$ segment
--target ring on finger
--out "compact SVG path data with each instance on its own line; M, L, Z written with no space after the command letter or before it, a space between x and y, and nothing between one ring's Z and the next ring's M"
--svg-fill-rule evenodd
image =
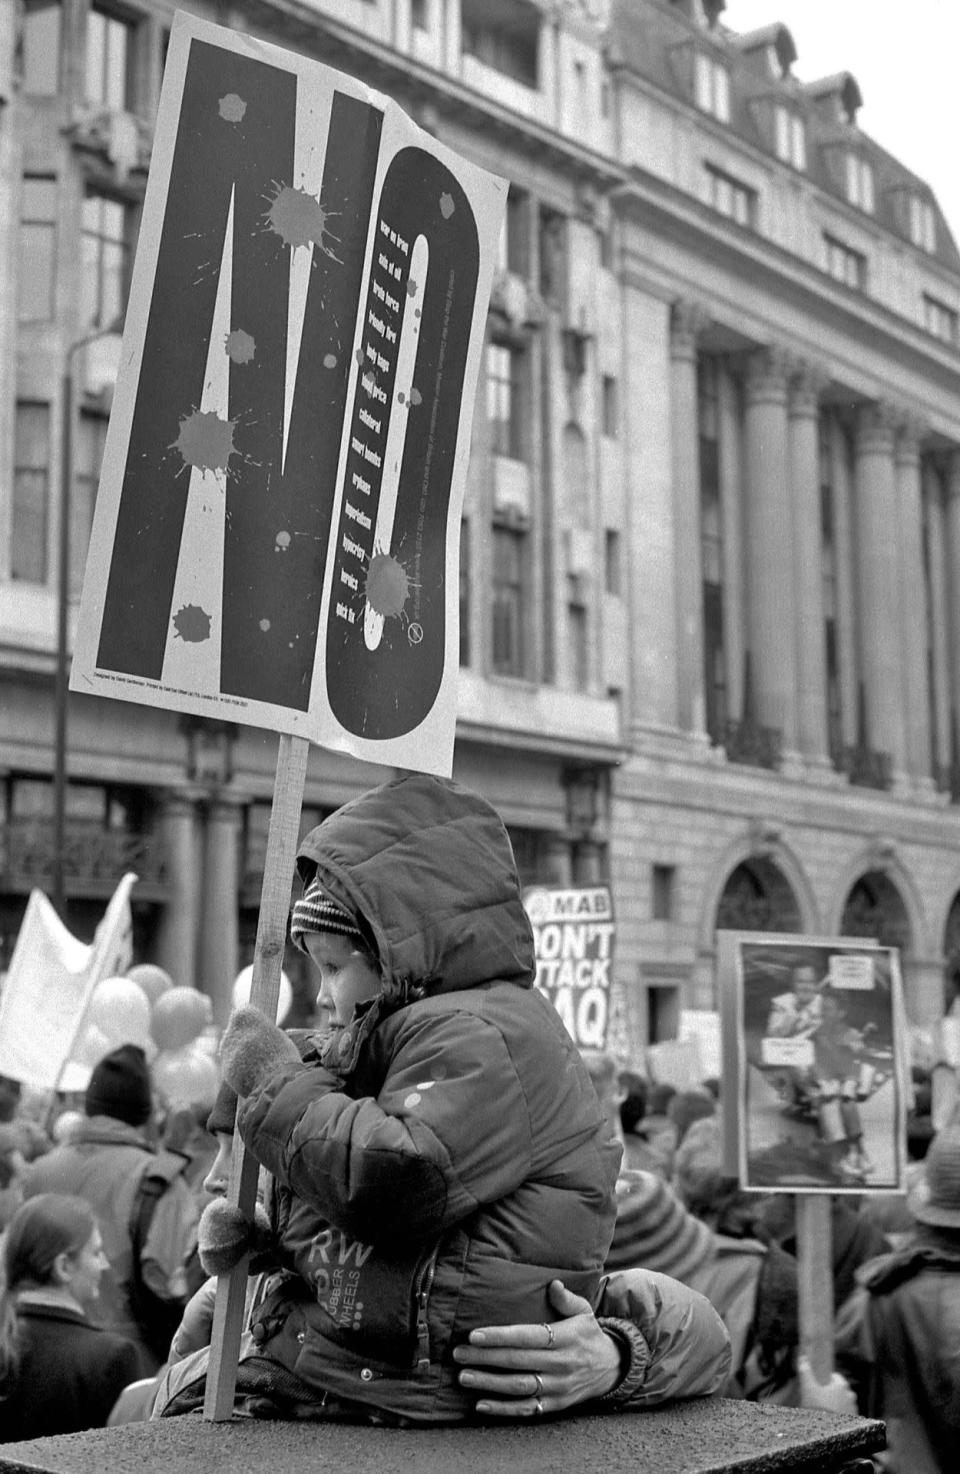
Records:
M539 1417L543 1416L544 1410L541 1400L538 1398L535 1403L535 1416Z
M545 1350L553 1347L555 1338L553 1327L548 1323L542 1323L548 1338Z
M542 1398L544 1393L544 1388L542 1378L539 1373L533 1373L536 1386L536 1393L538 1399Z

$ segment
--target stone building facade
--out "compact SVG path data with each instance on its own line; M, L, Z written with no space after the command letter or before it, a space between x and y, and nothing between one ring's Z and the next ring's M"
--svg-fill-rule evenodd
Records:
M746 37L724 27L721 0L197 0L193 12L320 58L388 93L447 144L511 181L476 414L461 543L461 667L455 775L485 793L505 815L525 881L610 881L618 923L616 982L632 1047L673 1034L679 1007L714 1007L717 927L873 936L901 946L910 1016L928 1024L944 1010L944 972L960 946L960 356L960 255L930 189L858 129L859 92L853 72L807 84L794 77L795 38L777 21ZM64 471L64 377L74 382L68 591L77 598L117 355L111 325L123 311L173 0L19 0L0 9L0 939L2 970L31 885L51 886L60 488ZM209 991L223 1016L233 975L251 956L276 754L275 736L71 695L63 879L69 924L87 936L121 870L134 868L137 952ZM385 773L319 750L310 754L303 827Z

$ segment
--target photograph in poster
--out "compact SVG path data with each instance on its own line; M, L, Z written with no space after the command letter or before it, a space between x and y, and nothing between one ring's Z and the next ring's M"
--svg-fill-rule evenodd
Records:
M171 36L79 620L71 687L77 690L279 730L380 762L449 772L455 723L460 517L474 395L506 186L427 135L388 98L320 63L178 12Z
M540 886L524 890L524 905L533 928L537 970L535 984L555 1006L572 1038L582 1048L605 1049L609 1025L615 930L610 892L607 886L572 888Z
M787 1191L857 1192L898 1189L902 1181L905 1130L899 960L896 950L855 941L823 941L799 937L768 939L735 937L731 976L723 976L724 1028L735 1035L737 1070L736 1109L739 1177L744 1188ZM725 1042L725 1060L733 1057Z

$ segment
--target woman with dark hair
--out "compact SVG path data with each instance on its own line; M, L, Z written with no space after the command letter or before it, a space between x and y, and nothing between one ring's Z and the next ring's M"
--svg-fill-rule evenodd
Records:
M96 1298L100 1278L107 1266L95 1217L86 1203L78 1198L49 1192L28 1200L12 1217L3 1242L3 1284L0 1290L0 1443L77 1431L105 1425L111 1408L125 1385L138 1377L139 1365L134 1344L89 1322L84 1308Z

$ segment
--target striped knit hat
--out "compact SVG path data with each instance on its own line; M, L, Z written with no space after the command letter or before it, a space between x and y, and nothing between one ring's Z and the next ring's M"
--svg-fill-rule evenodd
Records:
M714 1252L714 1236L706 1224L689 1213L666 1182L655 1173L635 1170L622 1172L617 1182L616 1201L617 1214L614 1238L605 1262L605 1271L638 1267L667 1274L683 1282L710 1261Z
M305 951L304 940L305 934L313 932L331 932L355 939L366 947L366 942L355 917L328 892L316 876L307 886L302 896L294 905L291 920L291 939L300 950Z

